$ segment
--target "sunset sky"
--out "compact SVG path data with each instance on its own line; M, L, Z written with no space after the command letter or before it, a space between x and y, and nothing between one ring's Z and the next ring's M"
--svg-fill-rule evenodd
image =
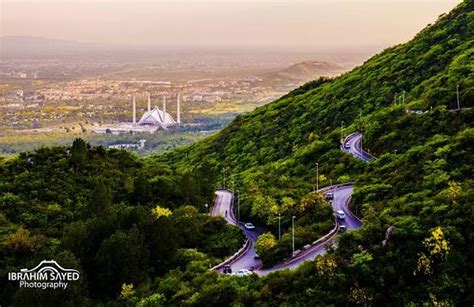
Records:
M206 47L210 46L281 47L360 46L385 46L406 41L426 25L435 21L439 15L452 9L461 0L308 0L274 1L270 0L236 1L227 0L211 1L187 0L164 1L140 0L102 1L90 0L0 0L1 17L0 32L1 36L36 36L49 38L139 46L187 46Z

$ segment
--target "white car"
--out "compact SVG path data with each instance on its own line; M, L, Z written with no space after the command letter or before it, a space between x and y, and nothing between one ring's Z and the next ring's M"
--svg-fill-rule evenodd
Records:
M240 277L248 276L252 274L252 272L250 270L246 269L241 269L239 270L235 273L233 275Z
M248 230L254 230L255 228L255 226L251 223L248 223L244 224L244 227Z
M345 218L345 213L341 210L337 210L335 213L336 217L341 220L344 220Z

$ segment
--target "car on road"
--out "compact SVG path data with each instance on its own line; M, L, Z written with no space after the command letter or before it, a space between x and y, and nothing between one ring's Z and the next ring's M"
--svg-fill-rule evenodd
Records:
M245 223L244 226L247 230L254 230L255 228L255 226L251 223Z
M345 215L344 211L340 210L337 210L335 213L336 217L341 220L344 220L345 219Z
M351 144L349 143L344 143L344 148L346 149L350 149L351 148Z
M226 274L231 274L232 272L231 266L229 265L224 265L223 268L223 273Z
M326 200L333 200L334 198L334 193L326 193L325 196Z
M252 272L250 270L246 269L240 269L240 270L233 274L234 275L240 277L248 276L252 274Z
M254 255L254 259L260 259L260 258L259 254L255 253Z
M347 229L345 225L340 225L339 228L339 232L343 233L343 231L344 233Z

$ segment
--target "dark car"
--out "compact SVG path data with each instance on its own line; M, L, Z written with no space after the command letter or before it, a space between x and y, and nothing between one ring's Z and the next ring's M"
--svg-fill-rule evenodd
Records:
M224 265L223 268L223 273L226 274L231 274L232 272L231 266L229 265Z

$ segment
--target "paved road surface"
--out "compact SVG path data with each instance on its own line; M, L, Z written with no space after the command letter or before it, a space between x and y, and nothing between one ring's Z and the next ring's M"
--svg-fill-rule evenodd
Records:
M245 236L250 239L250 246L246 252L232 262L230 264L233 272L246 268L247 269L253 266L256 268L261 266L261 261L255 258L255 253L254 244L258 237L262 233L262 229L257 229L252 231L245 229L242 224L238 223L232 211L232 193L224 190L220 190L216 192L217 197L215 204L211 213L211 215L216 216L220 216L224 217L226 221L230 224L236 225L241 228ZM227 216L225 215L227 210Z
M334 199L332 203L334 211L339 210L343 210L346 214L346 220L340 221L340 225L346 225L347 230L361 227L360 221L354 217L347 207L347 205L353 189L352 185L335 187L326 191L334 193ZM239 225L242 229L245 235L251 240L249 249L234 261L230 263L233 273L240 269L248 268L252 267L257 268L261 266L261 261L254 258L255 253L254 244L258 237L263 232L260 230L250 231ZM297 268L302 262L313 260L316 256L325 253L325 245L329 240L310 248L301 253L293 259L286 263L279 264L271 268L262 270L257 270L256 273L263 275L279 270ZM231 212L232 202L232 192L221 190L216 192L217 197L216 202L211 214L215 216L223 216L229 224L237 225L235 218ZM227 216L224 215L227 210Z
M221 216L225 218L225 219L228 223L236 225L237 224L232 211L231 209L232 201L232 193L228 191L224 190L219 190L215 193L217 197L216 198L215 203L211 211L211 215L214 216ZM227 215L226 213L227 210Z
M251 231L244 228L242 224L238 223L235 218L232 211L232 193L225 190L220 190L216 192L217 197L215 204L211 212L211 216L223 216L228 223L239 226L243 231L246 237L250 239L250 247L239 257L230 263L233 272L246 268L247 270L251 267L257 268L261 267L261 261L255 258L254 244L258 237L262 232L261 228ZM331 203L334 211L341 210L345 212L346 216L345 220L339 221L339 225L345 225L347 230L354 229L361 227L361 221L352 214L348 208L349 201L353 190L353 185L348 185L344 186L334 186L327 188L326 193L331 192L335 195ZM264 275L279 270L295 268L304 262L315 259L317 255L325 253L325 246L334 241L334 235L326 240L305 250L292 259L284 263L279 264L267 269L257 269L255 272L260 275ZM374 158L362 149L362 134L357 132L350 135L345 139L341 149L367 162Z
M362 135L360 132L356 132L346 137L346 138L343 145L341 145L341 149L346 152L347 152L360 159L367 162L371 160L373 157L362 149Z
M339 221L339 225L346 225L347 230L359 228L361 226L361 222L351 213L347 206L353 190L353 186L351 185L339 187L335 186L326 191L334 193L334 198L332 202L333 211L342 210L345 212L346 216L345 220ZM286 263L279 264L271 268L258 270L256 274L265 275L278 270L289 269L293 269L295 268L304 262L314 260L317 256L326 253L325 245L332 242L334 237L330 237L325 241L308 249L303 251L294 258Z

